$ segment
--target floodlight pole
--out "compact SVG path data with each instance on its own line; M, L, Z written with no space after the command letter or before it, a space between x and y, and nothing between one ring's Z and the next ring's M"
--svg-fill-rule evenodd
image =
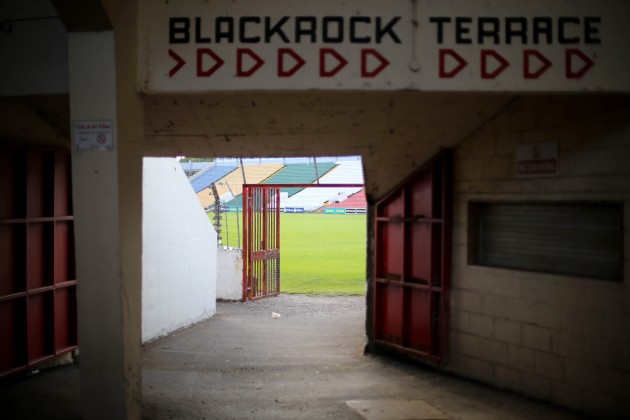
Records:
M243 162L242 158L239 158L239 160L241 168L243 180L243 184L247 184L246 179L246 177Z

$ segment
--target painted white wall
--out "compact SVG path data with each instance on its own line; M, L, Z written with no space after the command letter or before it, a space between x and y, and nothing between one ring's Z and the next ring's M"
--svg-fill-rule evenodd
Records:
M179 163L174 158L145 158L143 166L143 239L142 338L143 342L153 339L212 316L216 311L217 247L216 233L192 189Z
M230 249L220 248L218 251L217 274L217 298L228 300L242 300L242 284L243 262L241 249Z

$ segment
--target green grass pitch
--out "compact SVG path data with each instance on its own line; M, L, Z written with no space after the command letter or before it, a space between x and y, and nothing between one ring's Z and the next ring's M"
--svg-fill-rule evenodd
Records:
M346 215L308 214L281 214L280 224L281 228L281 292L286 293L360 295L365 294L366 282L366 215ZM223 246L238 247L236 219L236 213L224 213L222 219L222 228ZM239 213L240 233L242 238L242 214ZM213 213L208 213L209 217L213 218Z

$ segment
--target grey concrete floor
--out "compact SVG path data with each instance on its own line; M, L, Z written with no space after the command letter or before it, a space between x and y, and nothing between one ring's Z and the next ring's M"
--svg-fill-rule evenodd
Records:
M396 359L363 355L364 339L365 305L363 297L315 297L283 295L250 303L217 303L217 315L213 318L146 345L143 354L143 419L329 419L361 419L345 402L351 400L423 400L453 419L579 419L579 415L561 408L434 371ZM36 376L14 379L0 384L0 401L3 419L79 419L78 365L45 370ZM272 319L272 312L281 313L281 318Z

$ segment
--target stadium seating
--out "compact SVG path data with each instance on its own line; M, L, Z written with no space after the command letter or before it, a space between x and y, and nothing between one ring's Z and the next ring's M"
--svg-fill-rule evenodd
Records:
M223 177L215 181L215 183L219 197L229 193L230 188L235 197L242 194L243 177L241 167L238 167ZM264 164L260 165L244 165L246 181L250 184L257 184L279 171L284 166L281 164ZM215 204L215 198L209 188L198 193L198 198L205 209Z
M361 189L356 187L350 188L324 188L310 187L298 192L281 202L281 208L302 208L307 212L312 212L322 207L327 203L332 203L343 200ZM363 184L363 179L362 166L360 161L349 161L342 162L320 178L319 183L327 185L332 184Z
M337 208L346 208L359 209L363 209L367 208L367 201L364 188L360 190L360 191L349 197L345 200L338 203L331 204L326 207Z
M317 175L316 176L315 165L313 164L288 164L281 170L263 182L263 184L311 184L317 180L317 176L321 177L337 165L332 162L317 163ZM281 192L287 192L290 197L303 189L301 188L282 188Z
M195 192L198 193L203 190L209 187L213 183L222 178L237 168L232 167L222 166L215 166L211 168L211 169L192 180L191 184Z
M319 175L319 184L327 185L344 184L364 184L361 160L338 160L336 164L333 160L318 163L316 172L314 163L272 163L244 164L247 184L316 184ZM355 194L362 188L354 187L331 187L319 188L314 185L305 189L301 187L292 188L290 187L282 188L282 198L281 207L300 211L311 212L327 207L340 208L339 212L345 212L343 208L358 209L366 209L366 202L364 193ZM241 167L230 165L218 165L215 164L205 173L193 178L191 182L204 208L208 209L216 202L210 187L213 182L222 201L222 206L230 207L233 212L237 206L242 208L242 191L243 179Z
M231 210L235 210L237 206L242 209L242 194L239 195L233 199L227 202L222 204L222 206L226 206L230 208Z

